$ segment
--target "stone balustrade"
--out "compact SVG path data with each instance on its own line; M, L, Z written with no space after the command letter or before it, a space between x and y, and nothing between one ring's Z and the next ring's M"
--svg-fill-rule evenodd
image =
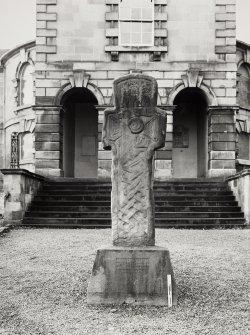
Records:
M3 175L3 192L1 198L1 206L3 210L3 214L2 225L15 225L20 224L28 207L31 203L34 197L38 190L42 185L45 178L37 174L28 171L24 169L2 169L1 171Z
M247 170L243 170L236 174L227 178L227 181L237 200L239 204L240 205L246 219L246 222L249 226L250 220L250 196L249 192L250 188L250 169L245 169Z

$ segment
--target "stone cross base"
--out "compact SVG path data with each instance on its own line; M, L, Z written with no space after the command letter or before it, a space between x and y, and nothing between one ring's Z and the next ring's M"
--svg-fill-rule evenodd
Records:
M170 259L169 251L167 249L155 246L149 247L113 247L98 249L92 272L92 275L88 286L87 301L90 304L119 304L126 303L140 305L154 305L171 306L177 304L177 291Z

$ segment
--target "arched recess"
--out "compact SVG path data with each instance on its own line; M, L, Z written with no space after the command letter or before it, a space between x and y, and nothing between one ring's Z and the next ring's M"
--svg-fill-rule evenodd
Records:
M241 107L249 109L250 103L250 64L245 62L240 62L237 72L237 102L239 105Z
M205 94L208 106L217 106L218 104L216 95L210 87L203 83L201 83L201 84L198 88L202 90L204 93ZM186 88L188 87L183 83L178 83L170 92L168 98L168 105L174 105L174 101L176 97L180 92Z
M97 177L98 163L98 112L95 107L99 102L97 98L89 88L81 87L71 87L67 86L64 94L60 94L60 100L57 101L58 105L62 105L64 113L60 114L63 118L61 122L63 126L63 158L62 156L64 176L66 177L85 178L93 178ZM92 87L90 84L88 87Z
M102 93L100 89L94 84L90 82L86 85L86 87L83 86L83 88L85 88L92 92L96 99L98 105L104 105L104 98ZM61 103L62 97L70 90L76 86L71 85L73 84L71 83L67 83L60 88L57 93L54 100L54 104L55 106L59 106ZM76 88L80 88L79 86Z
M245 72L249 75L247 76L250 76L250 64L247 62L243 60L240 60L237 65L237 70L238 68L237 72L240 73L241 73L241 69L245 69L242 71L247 71Z
M246 116L246 110L250 110L250 64L246 62L242 61L238 64L237 77L237 104L240 106L239 111L236 115L236 130L237 160L245 160L250 161L250 133L248 116ZM242 114L242 109L244 110Z
M29 58L23 62L19 62L16 71L15 79L13 80L15 92L15 97L16 105L19 106L26 105L30 105L34 103L34 64L33 59Z
M176 93L173 103L176 107L173 112L173 149L172 153L173 173L173 177L178 178L190 178L205 177L207 176L208 156L208 125L207 112L209 101L205 92L201 88L195 87L187 87Z

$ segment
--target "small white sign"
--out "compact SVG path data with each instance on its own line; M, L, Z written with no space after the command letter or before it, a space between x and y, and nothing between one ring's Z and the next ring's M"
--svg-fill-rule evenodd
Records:
M172 282L171 275L167 275L167 279L168 295L168 307L172 307Z

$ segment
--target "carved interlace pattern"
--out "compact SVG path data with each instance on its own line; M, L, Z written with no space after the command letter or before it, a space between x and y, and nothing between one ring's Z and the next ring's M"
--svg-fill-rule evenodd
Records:
M146 188L145 171L146 167L145 156L145 152L141 152L140 154L136 155L126 155L128 159L124 159L121 165L122 169L122 188L123 198L120 204L120 208L118 212L118 224L123 226L124 233L128 231L136 236L139 232L138 230L138 226L147 226Z

